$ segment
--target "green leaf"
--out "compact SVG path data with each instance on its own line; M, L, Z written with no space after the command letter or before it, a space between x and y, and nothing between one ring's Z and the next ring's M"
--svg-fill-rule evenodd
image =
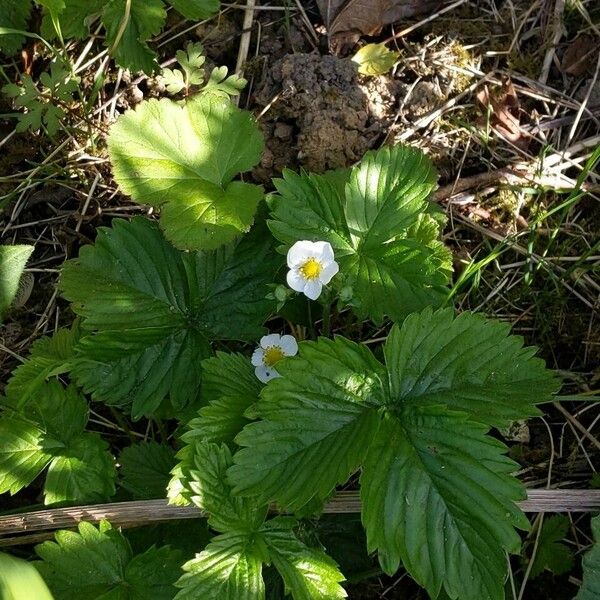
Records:
M43 470L52 459L51 450L44 445L44 432L34 424L15 418L9 418L3 417L0 421L0 494L9 492L13 495L33 481Z
M598 600L600 597L600 515L592 518L591 523L594 539L594 544L582 559L583 570L583 583L577 595L574 600Z
M368 316L379 324L386 314L397 321L427 306L440 306L448 295L447 285L451 268L451 256L439 239L441 222L438 209L427 200L435 186L435 172L428 158L420 151L400 145L366 154L359 165L351 170L349 179L342 190L339 176L300 174L284 171L283 178L274 182L279 195L272 198L272 220L269 225L275 237L288 248L298 240L329 241L333 248L341 271L332 281L332 285L346 289L345 296L351 296L351 305L360 317Z
M454 317L452 310L433 311L429 308L393 328L384 349L386 367L380 364L366 347L341 338L300 343L300 356L277 363L281 377L270 382L263 390L256 410L262 420L246 426L236 439L241 448L227 474L236 493L297 510L312 499L323 497L362 466L361 485L363 515L370 551L378 550L382 567L390 574L401 564L435 598L443 587L451 598L501 600L506 569L505 551L517 553L521 542L513 527L528 528L528 521L514 503L525 496L522 485L512 475L518 466L505 456L506 447L486 433L490 424L510 417L522 418L532 413L535 403L550 400L557 386L556 380L533 355L533 349L522 349L522 339L508 336L508 328L470 314ZM487 341L494 337L494 350Z
M32 7L32 0L3 0L0 12L0 22L3 28L25 31L28 29L28 24ZM0 51L10 55L15 54L25 42L25 38L23 35L15 34L6 35L0 34Z
M16 368L12 373L5 390L6 395L12 407L17 408L24 406L36 393L48 379L69 371L74 347L79 338L79 327L77 323L70 330L64 329L59 330L52 336L40 338L32 345L27 360Z
M182 567L185 573L176 584L180 589L175 600L257 600L265 600L265 591L262 576L262 559L253 552L249 535L233 532L220 535L214 538L206 549Z
M96 15L100 14L105 3L104 0L64 0L65 9L58 16L62 37L66 40L70 38L83 39L89 35L89 21ZM49 13L45 13L43 18L41 32L42 36L48 39L53 39L57 36Z
M247 499L232 496L230 487L226 480L226 472L232 461L230 450L224 444L220 446L206 442L197 442L193 446L191 451L193 455L190 462L193 466L188 470L184 468L185 479L184 484L188 491L190 500L200 508L208 513L208 522L211 527L219 532L242 531L247 531L251 532L257 530L264 521L268 506L259 506L254 502Z
M102 20L106 30L106 45L119 66L134 71L142 71L149 74L157 68L156 55L147 45L148 39L159 33L166 19L166 11L161 0L111 0L104 5Z
M221 94L227 96L238 96L247 84L247 80L235 74L228 76L228 68L224 66L213 68L209 79L201 92L207 92Z
M337 484L345 482L359 466L377 429L377 413L370 408L380 402L383 368L365 347L340 338L333 341L322 338L316 343L299 343L299 357L279 362L277 368L282 377L271 381L265 388L257 405L257 413L264 420L248 424L235 440L243 448L234 456L235 464L228 472L235 493L256 496L259 501L266 502L275 499L283 507L298 511L313 498L326 498Z
M151 441L134 444L123 449L118 460L121 466L122 486L130 492L134 498L144 499L165 498L167 485L170 477L170 471L173 467L175 462L175 452L171 447Z
M382 75L389 71L393 66L400 56L399 52L389 50L384 43L372 43L366 45L355 53L351 60L358 64L358 72L365 75L377 76Z
M561 542L565 539L570 527L570 521L565 515L554 515L544 519L541 531L537 540L537 546L533 564L530 571L530 576L533 578L538 577L546 568L556 575L560 575L569 572L573 567L574 560L573 553L570 548Z
M262 188L241 182L231 182L236 175L252 168L259 160L264 143L258 127L250 113L239 109L226 99L212 94L201 94L182 106L168 99L143 101L136 109L125 114L112 127L108 142L115 178L122 190L136 201L162 208L161 225L167 238L181 249L214 249L249 229L259 201L263 196Z
M200 361L211 354L209 340L214 339L252 340L264 332L261 324L270 312L272 302L266 299L267 283L273 280L277 260L271 253L270 241L262 229L257 228L237 243L212 252L183 253L176 250L164 239L155 223L143 218L135 218L130 223L114 219L112 229L100 229L95 246L83 248L78 260L66 262L60 283L65 296L74 303L73 309L83 317L82 328L87 333L79 343L80 360L75 363L73 373L85 390L98 400L131 408L134 418L151 414L165 397L169 397L175 408L180 410L197 398L201 377Z
M17 245L13 246L0 246L0 322L1 324L3 315L10 306L18 292L20 279L29 258L34 250L34 246L22 245Z
M208 401L208 406L202 407L195 418L188 423L187 430L181 437L184 442L192 443L198 440L205 440L210 442L231 444L235 437L250 420L244 414L248 408L257 402L262 386L254 374L254 370L248 357L242 355L217 352L216 356L205 360L202 364L203 371L202 394L203 401Z
M281 518L274 518L265 524L261 530L264 540L269 552L270 559L281 575L285 583L286 591L292 594L294 600L332 600L346 598L348 593L339 585L344 579L336 563L323 552L307 546L296 538L290 527L289 519Z
M409 316L401 326L393 326L384 348L389 373L391 398L397 403L416 407L442 405L469 413L474 419L496 427L507 426L511 421L541 414L535 405L550 401L559 388L559 381L546 369L542 360L534 357L536 348L523 346L523 338L510 335L510 325L465 312L455 318L452 309L435 311L426 309L420 313Z
M56 542L45 542L35 547L36 552L43 561L35 564L52 591L60 600L93 600L97 599L132 600L147 598L154 600L169 600L174 597L176 591L173 585L179 574L180 553L165 547L148 549L145 553L134 556L128 543L122 534L105 521L97 527L82 521L78 527L78 533L60 529L55 535Z
M0 552L0 597L3 600L25 600L29 599L42 600L54 600L43 580L32 564L25 561Z
M181 14L187 19L192 20L199 20L208 19L218 13L220 6L219 0L168 0L169 3Z
M367 455L360 480L363 523L367 533L369 552L378 550L381 567L389 574L395 573L401 562L415 580L435 599L443 584L450 597L471 600L486 598L504 600L504 582L506 571L505 551L516 553L520 548L520 538L512 527L528 528L528 521L513 502L526 498L523 487L512 475L519 466L503 455L506 449L501 443L486 435L487 426L468 421L466 415L432 407L403 411L398 418L385 418Z
M82 502L106 500L115 493L115 486L114 482L116 475L113 457L110 453L108 444L96 433L87 433L79 436L71 441L50 463L44 488L45 504L51 504L63 502Z

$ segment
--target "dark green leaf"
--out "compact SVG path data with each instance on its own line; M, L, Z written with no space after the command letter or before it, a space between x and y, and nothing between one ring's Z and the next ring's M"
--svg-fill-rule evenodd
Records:
M74 366L73 372L82 386L96 399L123 406L130 405L134 418L151 414L165 397L169 397L176 409L181 409L197 398L201 377L200 361L210 355L210 339L255 339L264 331L261 324L271 309L272 301L266 299L267 283L273 280L276 265L267 236L258 228L237 243L212 252L183 253L176 250L164 239L155 223L143 218L137 218L129 223L115 219L112 229L100 229L95 246L83 247L78 260L67 262L63 269L61 285L66 297L74 303L74 310L83 317L82 328L88 333L79 344L80 359Z
M135 444L127 447L120 454L119 461L121 468L122 485L136 498L142 499L165 498L167 485L170 478L170 472L175 463L175 452L171 447L152 441Z
M194 20L199 20L208 19L218 13L220 6L219 0L168 0L169 3L180 13L187 19Z
M5 28L23 31L28 31L28 23L32 7L32 0L3 0L0 10L0 26ZM10 34L8 35L0 34L0 51L10 55L15 54L25 42L25 37L18 34Z
M540 575L546 568L557 576L571 571L574 562L573 553L569 547L561 543L567 535L570 527L570 521L565 515L554 515L547 518L543 521L542 529L537 540L536 550L533 564L530 571L530 576L534 578Z

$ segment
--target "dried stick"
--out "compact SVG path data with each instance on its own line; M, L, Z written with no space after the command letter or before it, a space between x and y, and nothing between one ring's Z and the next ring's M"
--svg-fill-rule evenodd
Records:
M0 547L34 542L49 537L48 532L63 528L71 528L81 521L97 522L106 519L114 525L125 528L151 524L163 521L198 518L204 515L201 510L193 506L180 507L168 505L166 500L146 500L43 510L0 517ZM586 512L600 510L600 490L560 489L552 490L527 490L528 498L517 504L526 512ZM361 509L359 491L348 491L338 493L326 506L324 512L331 514L352 514L359 513Z

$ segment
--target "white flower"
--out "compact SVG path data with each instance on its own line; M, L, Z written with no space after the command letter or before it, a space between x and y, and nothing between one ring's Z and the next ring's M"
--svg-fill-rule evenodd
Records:
M287 254L287 263L290 270L287 275L287 284L295 291L304 293L310 300L316 300L321 293L323 285L327 285L340 269L334 258L334 253L330 243L322 241L314 242L303 240L295 243L289 250Z
M280 376L274 367L277 362L283 358L296 355L298 351L298 345L294 337L290 335L269 334L261 338L259 347L254 352L251 359L252 364L255 368L255 373L257 377L261 382L266 383L272 379Z

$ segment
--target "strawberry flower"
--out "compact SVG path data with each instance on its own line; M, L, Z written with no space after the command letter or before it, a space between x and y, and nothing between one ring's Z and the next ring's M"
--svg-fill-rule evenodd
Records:
M281 376L273 366L283 358L296 355L298 351L298 345L295 338L290 335L269 334L261 338L259 347L254 352L251 359L252 364L255 368L255 374L261 382L266 383L272 379Z
M323 286L329 283L339 270L338 264L334 259L334 253L330 243L322 241L314 242L303 240L295 243L289 250L287 254L287 264L290 270L287 275L287 282L290 288L305 295L311 300L315 300L320 296Z

